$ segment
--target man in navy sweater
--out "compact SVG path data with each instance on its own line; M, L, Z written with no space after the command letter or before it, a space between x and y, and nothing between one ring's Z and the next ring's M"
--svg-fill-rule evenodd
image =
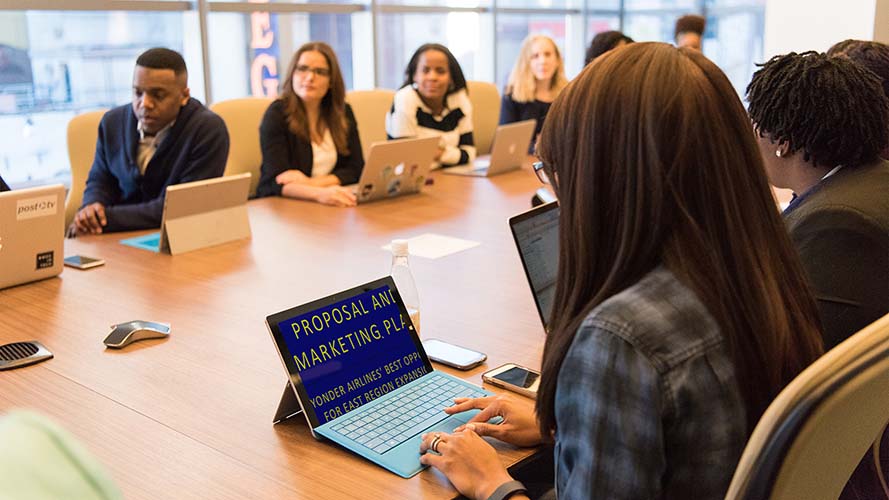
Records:
M187 68L181 55L169 49L153 48L139 55L134 71L132 104L114 108L105 114L99 126L95 158L88 177L81 207L68 230L69 237L107 232L157 228L161 223L166 186L221 176L224 170L229 148L229 136L223 120L190 96L187 84Z

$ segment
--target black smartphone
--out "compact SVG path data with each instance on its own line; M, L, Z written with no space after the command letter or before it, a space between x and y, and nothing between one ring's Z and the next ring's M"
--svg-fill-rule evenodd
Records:
M80 269L87 269L100 266L105 264L105 260L101 259L93 258L79 255L75 255L64 258L64 265Z
M534 370L512 363L508 363L484 373L482 376L483 381L502 388L513 391L531 398L536 398L540 380L540 373Z
M467 370L475 367L486 361L486 354L445 342L438 339L427 339L423 341L423 346L430 360L456 368L463 370Z

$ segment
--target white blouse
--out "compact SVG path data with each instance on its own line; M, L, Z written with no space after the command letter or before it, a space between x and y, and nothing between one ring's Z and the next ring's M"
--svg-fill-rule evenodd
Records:
M329 128L325 131L321 145L312 142L313 163L311 173L311 177L322 177L331 173L336 165L338 154Z

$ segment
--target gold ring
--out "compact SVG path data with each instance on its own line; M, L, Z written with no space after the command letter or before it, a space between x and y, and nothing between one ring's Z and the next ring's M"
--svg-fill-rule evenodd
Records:
M433 451L437 453L438 453L437 447L438 445L441 441L441 435L438 433L436 433L431 443L429 448Z

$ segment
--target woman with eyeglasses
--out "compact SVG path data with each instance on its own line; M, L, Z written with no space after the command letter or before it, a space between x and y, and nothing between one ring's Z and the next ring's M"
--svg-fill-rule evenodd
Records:
M260 126L260 139L262 154L261 174L256 196L279 196L316 201L328 205L344 207L356 206L356 195L345 186L359 181L364 162L356 121L351 108L345 101L345 86L335 54L330 46L321 42L311 42L300 47L291 60L281 94L267 109Z
M435 167L448 167L468 163L474 160L476 153L473 134L472 109L468 96L465 77L456 59L446 46L430 42L418 48L411 58L406 69L403 86L395 95L392 108L386 118L386 131L389 139L432 137L440 137L439 149L435 157Z
M554 442L555 488L558 499L648 499L671 498L723 499L746 441L764 410L789 381L822 352L816 305L773 200L749 119L727 77L701 53L660 43L638 43L602 55L585 68L553 103L538 144L538 174L552 182L560 204L559 268L535 411L509 398L458 399L447 414L477 408L483 411L453 433L426 433L420 446L421 462L440 469L465 496L478 499L525 498L524 486L512 479L483 435L521 446ZM497 415L503 419L499 425L486 423Z

